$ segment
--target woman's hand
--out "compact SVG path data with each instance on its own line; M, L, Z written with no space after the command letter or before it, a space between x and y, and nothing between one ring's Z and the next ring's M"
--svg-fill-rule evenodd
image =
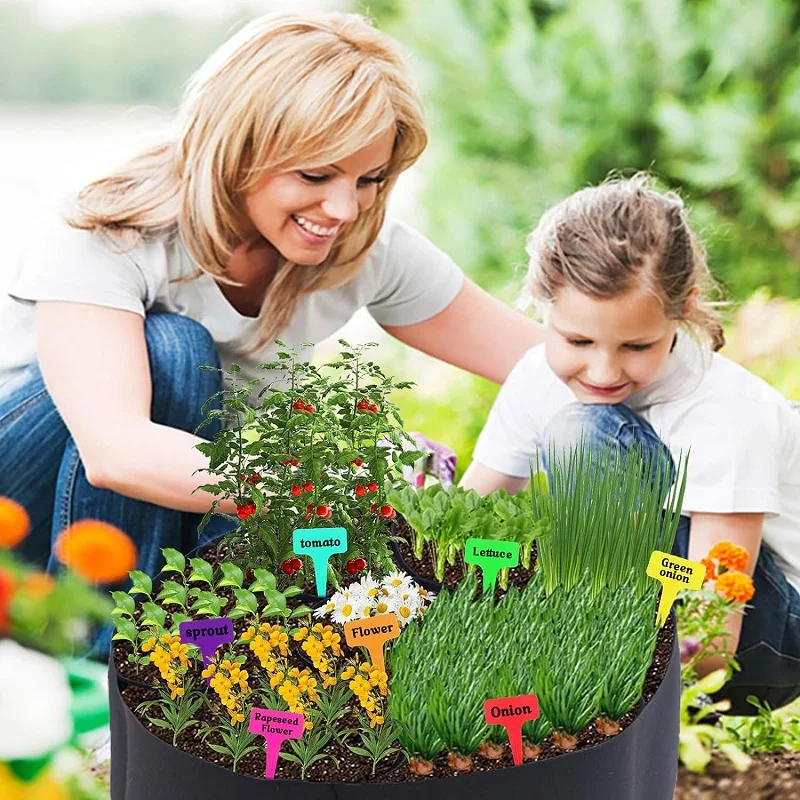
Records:
M486 292L469 279L465 279L463 287L451 303L438 314L417 324L402 326L383 326L388 333L404 343L443 361L499 384L503 383L513 367L526 351L543 340L542 326L506 305Z
M744 572L752 577L754 573L762 539L763 513L740 513L726 514L704 513L691 513L691 520L689 550L688 559L699 562L717 542L728 541L746 549L749 554L749 559ZM737 649L741 633L743 618L743 614L731 614L726 618L725 627L730 635L723 640L719 639L713 642L714 649L734 653ZM710 656L697 663L697 674L701 677L726 665L726 659L722 656Z
M529 478L519 478L507 475L473 461L467 469L459 484L462 489L474 489L479 495L484 496L503 487L509 494L513 494L529 485Z

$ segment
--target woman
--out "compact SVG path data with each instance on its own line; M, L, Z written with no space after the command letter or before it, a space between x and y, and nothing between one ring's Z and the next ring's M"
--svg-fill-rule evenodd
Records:
M69 219L46 232L28 252L9 292L18 301L0 333L9 345L0 356L0 493L22 503L31 513L33 531L26 541L27 555L42 562L50 556L51 538L74 520L89 517L117 524L138 542L140 570L155 572L161 547L189 548L197 543L196 525L214 497L194 490L207 459L195 448L202 404L220 388L218 373L198 370L198 365L239 363L245 375L263 375L256 365L272 359L276 335L292 346L328 337L364 305L387 332L409 345L479 375L501 383L519 356L539 339L538 327L467 281L450 259L410 227L384 220L387 198L400 173L415 162L427 143L418 99L410 87L397 46L357 15L294 13L259 17L213 54L192 79L179 112L175 138L134 158L118 172L84 187ZM235 512L232 499L218 505L221 512ZM210 535L224 532L217 517Z

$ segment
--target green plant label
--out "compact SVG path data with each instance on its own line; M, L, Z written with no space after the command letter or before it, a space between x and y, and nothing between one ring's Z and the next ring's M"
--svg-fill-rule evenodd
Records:
M327 581L327 567L329 558L335 554L346 552L348 548L346 528L341 527L318 529L296 529L293 533L293 551L299 555L305 555L311 558L314 566L317 594L325 597Z
M518 566L520 555L520 545L516 542L507 542L489 539L475 538L469 538L466 542L464 554L465 563L481 566L483 577L483 593L493 592L498 572L504 568L512 568Z
M501 724L507 729L509 741L511 747L514 764L518 766L522 764L522 727L524 723L539 718L538 698L532 694L491 699L487 699L484 703L484 714L486 723L490 725Z
M653 551L645 574L661 582L662 588L658 610L657 623L661 628L665 623L678 592L682 589L691 589L696 590L702 588L705 578L705 565L699 562L692 561L660 551Z
M302 737L304 730L304 715L299 713L258 708L253 708L249 720L249 731L254 734L262 736L266 739L266 764L265 777L269 779L274 779L281 744L286 739L298 739Z

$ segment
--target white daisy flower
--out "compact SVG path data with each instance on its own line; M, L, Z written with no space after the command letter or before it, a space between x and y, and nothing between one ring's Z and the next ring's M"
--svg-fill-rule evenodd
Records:
M382 582L382 587L390 591L401 588L405 590L409 589L413 582L410 576L400 571L395 571L388 574L385 577Z
M344 598L338 603L331 613L331 619L335 622L341 625L350 620L358 619L358 607L352 602L351 598Z
M336 603L333 598L337 596L334 594L329 602L321 606L313 612L313 616L320 618L328 615L336 608Z
M376 599L380 593L381 588L381 584L372 577L371 573L368 573L362 577L359 583L361 589L366 595L366 596L372 600Z
M389 598L382 595L376 598L373 608L374 607L375 615L379 615L389 613L390 609Z
M421 607L420 599L416 594L408 592L405 598L402 596L389 598L388 609L396 614L401 627L403 627L418 615Z

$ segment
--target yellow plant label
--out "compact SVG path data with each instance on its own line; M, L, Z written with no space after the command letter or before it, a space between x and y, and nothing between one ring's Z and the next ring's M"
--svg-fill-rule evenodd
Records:
M678 592L682 589L691 589L696 590L701 588L705 579L705 567L702 563L689 560L660 551L653 551L647 569L647 575L661 582L662 588L658 611L657 622L659 627L663 627Z

